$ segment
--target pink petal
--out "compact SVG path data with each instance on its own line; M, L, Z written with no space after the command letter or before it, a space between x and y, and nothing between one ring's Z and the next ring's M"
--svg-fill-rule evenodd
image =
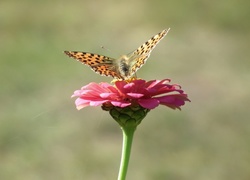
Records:
M126 107L132 104L128 102L112 101L111 100L111 104L118 107Z
M116 88L121 92L124 92L124 87L127 83L124 81L116 81L115 84Z
M86 107L87 106L89 105L80 105L75 107L77 108L75 109L79 110Z
M90 101L89 105L92 106L97 106L102 104L108 101L109 100L104 100L100 101Z
M161 97L156 98L160 101L160 104L165 105L170 107L170 106L174 107L179 108L185 104L185 101L189 101L184 94L174 94L176 95L172 95Z
M102 93L101 92L100 97L104 99L111 98L115 96L117 96L117 94L115 93Z
M144 94L134 93L127 93L128 96L134 98L138 99L144 96Z
M78 110L79 110L87 106L89 106L89 101L84 100L80 98L78 98L75 100L75 104Z
M153 109L159 105L159 101L156 99L139 99L138 102L141 106L147 109Z

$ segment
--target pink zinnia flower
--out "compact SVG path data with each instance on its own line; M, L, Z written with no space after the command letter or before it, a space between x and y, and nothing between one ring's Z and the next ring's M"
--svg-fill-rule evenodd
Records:
M159 105L164 105L173 109L181 109L180 107L184 105L185 101L189 101L187 96L178 84L170 84L170 79L158 80L152 80L147 82L144 80L136 79L129 82L125 81L116 81L114 85L111 85L107 83L96 83L92 82L87 85L82 87L80 90L76 90L72 96L73 97L78 97L75 102L77 109L79 110L87 106L96 106L100 105L105 106L113 106L123 108L130 106L140 106L146 109L153 109Z
M73 97L78 97L75 102L77 109L81 109L88 106L97 106L101 105L103 110L108 111L111 116L120 126L123 132L123 146L120 169L119 177L123 176L124 172L126 173L129 160L130 153L132 145L133 135L137 127L142 121L150 110L155 108L160 105L164 105L173 109L181 109L180 107L184 105L186 101L190 101L187 96L178 84L170 84L170 79L158 80L154 80L148 81L137 79L132 79L128 81L123 80L121 81L116 81L113 85L103 82L98 84L93 82L87 85L82 87L80 90L76 90L72 96ZM125 180L125 175L124 178L120 178Z

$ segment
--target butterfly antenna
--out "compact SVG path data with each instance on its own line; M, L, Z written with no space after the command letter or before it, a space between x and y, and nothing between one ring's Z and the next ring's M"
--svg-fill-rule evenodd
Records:
M101 46L101 48L109 52L112 52L111 50L103 46ZM112 53L112 54L113 54L114 53Z
M111 52L111 50L106 48L107 47L101 46L101 48L107 51Z

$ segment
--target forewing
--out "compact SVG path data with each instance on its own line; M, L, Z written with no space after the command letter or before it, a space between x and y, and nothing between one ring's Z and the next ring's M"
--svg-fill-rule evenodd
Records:
M130 56L128 54L130 61L131 59L131 75L133 75L137 70L143 66L150 55L151 52L160 41L161 40L164 38L170 29L166 29L161 32L157 34L150 39L139 47L139 48L134 51Z
M74 51L64 51L64 53L70 57L75 59L84 64L89 66L92 70L99 74L103 76L108 76L117 77L117 73L114 70L114 63L115 59L105 56L91 53Z

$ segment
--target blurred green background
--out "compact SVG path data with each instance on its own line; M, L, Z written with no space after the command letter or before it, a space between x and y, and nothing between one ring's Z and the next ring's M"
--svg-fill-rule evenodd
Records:
M183 107L181 111L160 107L150 112L136 131L134 143L127 179L132 180L236 180L250 180L250 111L248 104L250 100L249 86L250 74L250 10L250 0L193 1L157 0L151 1L135 0L122 1L78 0L69 1L49 0L38 1L26 0L1 0L0 5L0 77L1 83L0 92L1 96L0 127L0 179L7 180L70 180L83 180L116 179L119 167L122 133L118 126L110 116L99 108L88 107L80 111L75 110L74 99L70 98L73 91L90 82L110 82L112 78L102 77L96 74L87 67L65 56L61 51L68 50L77 50L97 53L115 57L131 52L155 34L166 28L171 28L169 34L160 42L143 68L136 75L147 80L171 78L173 83L179 83L189 96L192 102Z

